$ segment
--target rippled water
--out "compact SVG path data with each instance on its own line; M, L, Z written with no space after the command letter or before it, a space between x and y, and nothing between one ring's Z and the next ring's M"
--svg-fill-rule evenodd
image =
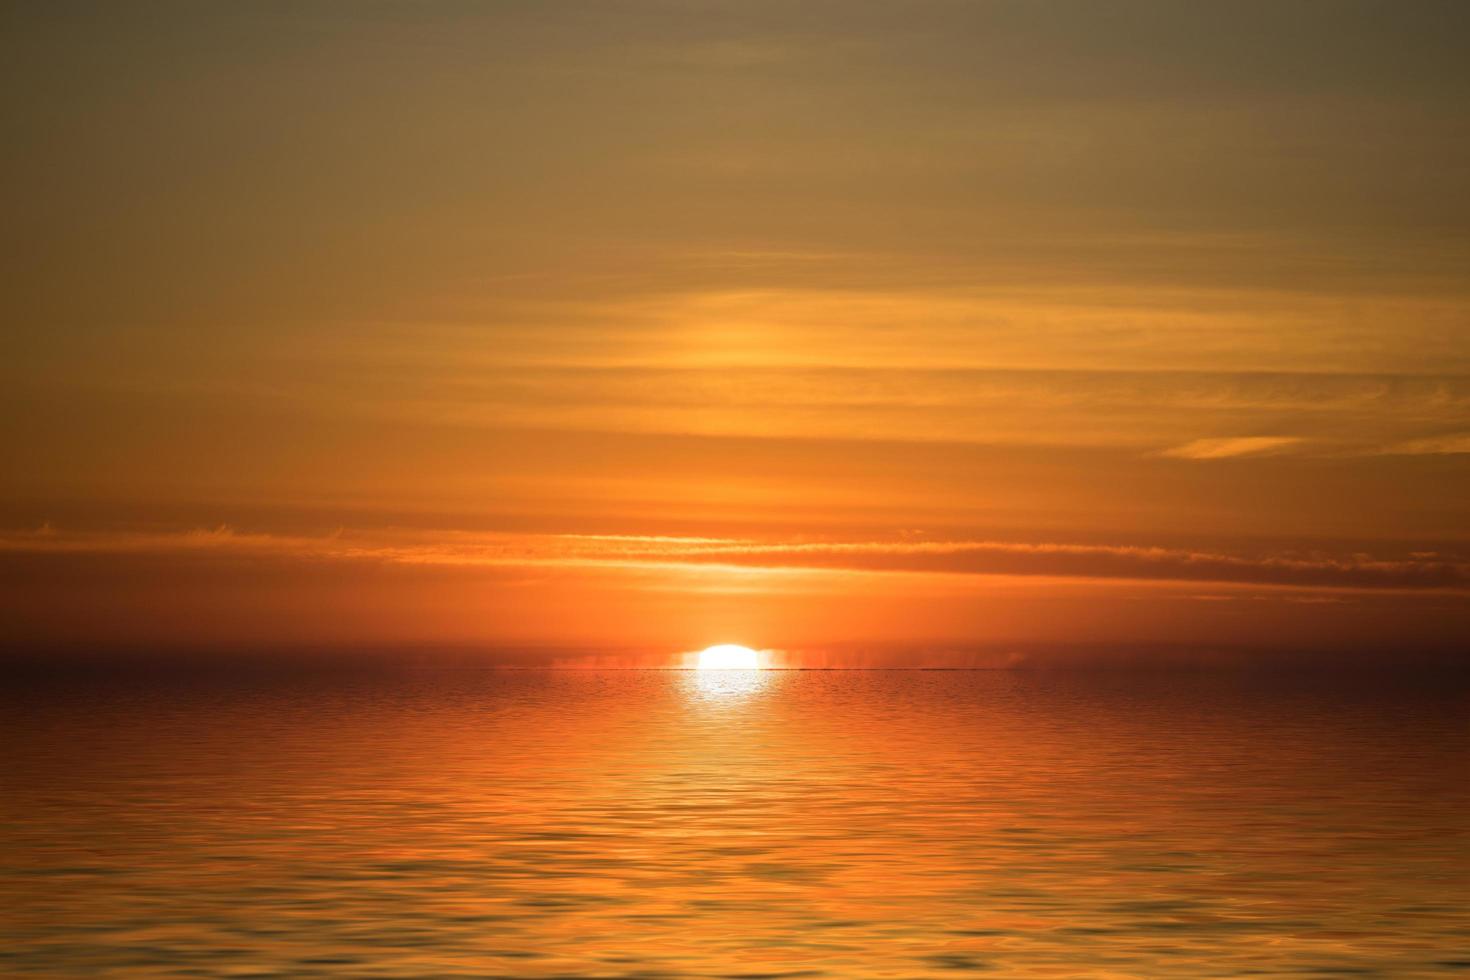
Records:
M4 702L3 840L0 844L0 973L7 975L284 975L542 977L916 977L985 970L998 977L1427 976L1470 970L1470 703L1460 682L1417 684L1294 676L1005 672L442 672L369 679L31 684L13 689Z

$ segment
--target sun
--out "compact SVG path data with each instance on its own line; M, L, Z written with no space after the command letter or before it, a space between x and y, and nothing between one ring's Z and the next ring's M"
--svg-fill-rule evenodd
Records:
M733 644L722 644L709 647L698 653L696 667L700 670L734 670L741 669L748 670L761 668L759 652L746 647Z

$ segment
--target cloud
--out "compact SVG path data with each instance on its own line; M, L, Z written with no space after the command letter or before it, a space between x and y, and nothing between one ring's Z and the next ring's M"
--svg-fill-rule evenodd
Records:
M979 541L941 542L845 542L705 547L686 552L682 560L806 567L814 566L871 571L934 572L1089 579L1207 582L1332 589L1470 589L1470 564L1453 560L1387 559L1362 554L1262 555L1249 556L1143 546Z
M1417 439L1386 448L1383 452L1388 455L1437 455L1470 454L1470 433L1458 433Z
M1300 445L1304 440L1298 437L1280 436L1257 436L1247 437L1205 438L1192 441L1163 451L1160 455L1171 458L1197 460L1208 460L1249 456L1274 455Z
M1210 583L1317 590L1413 590L1470 592L1470 562L1436 553L1386 557L1360 553L1288 552L1249 555L1153 546L973 540L929 541L767 541L705 537L527 534L386 528L315 536L242 533L223 526L215 530L136 533L19 532L0 536L0 552L14 562L51 555L78 558L126 555L182 564L211 555L258 561L368 564L466 569L557 567L651 569L724 567L752 572L800 571L895 574L927 573L1085 580Z

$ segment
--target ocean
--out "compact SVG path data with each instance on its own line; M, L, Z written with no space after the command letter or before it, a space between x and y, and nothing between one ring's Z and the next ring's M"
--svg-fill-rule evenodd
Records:
M256 676L90 675L16 681L3 694L0 867L0 973L5 976L700 977L1266 977L1470 975L1470 684L1464 674L1229 671L911 671L427 670Z

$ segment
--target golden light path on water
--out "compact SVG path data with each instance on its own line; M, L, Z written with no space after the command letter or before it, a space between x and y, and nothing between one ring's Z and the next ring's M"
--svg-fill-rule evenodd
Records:
M696 701L736 703L768 686L771 679L771 672L757 669L726 669L722 670L699 670L691 672L686 689Z

